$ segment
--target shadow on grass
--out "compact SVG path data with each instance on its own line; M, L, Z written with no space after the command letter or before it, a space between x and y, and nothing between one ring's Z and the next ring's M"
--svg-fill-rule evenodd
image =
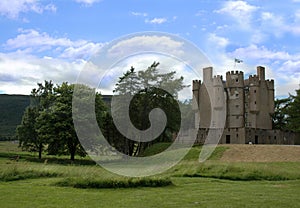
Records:
M18 153L14 152L0 152L0 158L18 162L18 161L23 162L27 161L28 162L41 163L46 164L44 163L51 164L68 165L72 164L73 165L94 165L97 163L89 158L76 159L73 161L63 156L56 156L58 157L48 155L43 157L42 159L36 158L38 157L27 152L22 152Z

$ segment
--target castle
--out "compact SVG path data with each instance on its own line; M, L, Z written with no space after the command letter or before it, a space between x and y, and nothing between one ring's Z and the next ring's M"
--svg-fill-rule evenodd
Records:
M196 80L193 81L193 109L195 112L195 126L198 131L196 143L203 144L208 134L209 130L216 129L221 129L219 144L245 144L249 143L258 144L294 144L295 136L292 132L285 132L272 129L272 116L274 112L274 80L265 80L265 68L261 66L257 66L257 75L250 75L248 79L244 79L244 73L241 71L232 71L226 73L226 80L221 76L213 76L213 67L208 67L203 69L203 82Z

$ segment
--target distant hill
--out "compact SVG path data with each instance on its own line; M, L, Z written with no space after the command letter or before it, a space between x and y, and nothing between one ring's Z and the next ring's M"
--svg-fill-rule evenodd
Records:
M9 140L14 138L15 132L16 127L21 123L22 117L26 107L30 105L30 96L26 95L12 95L0 94L0 140Z

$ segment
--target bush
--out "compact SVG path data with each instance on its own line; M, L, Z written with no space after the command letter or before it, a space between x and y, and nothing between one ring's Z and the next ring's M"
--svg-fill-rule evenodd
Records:
M146 187L162 187L172 185L172 181L170 179L166 178L137 178L131 179L133 178L112 179L101 179L81 178L67 178L55 183L56 184L54 185L66 187L83 188L94 188L98 189L103 188L127 188Z

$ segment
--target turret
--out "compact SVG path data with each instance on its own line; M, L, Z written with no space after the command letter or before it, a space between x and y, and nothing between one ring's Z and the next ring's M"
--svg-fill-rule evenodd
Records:
M236 87L244 87L244 75L242 71L230 71L232 72L227 72L226 75L226 84L227 88Z
M200 105L200 94L201 80L193 80L193 87L192 85L193 89L192 87L193 93L193 98L192 109L194 110L198 110Z
M274 103L274 80L267 80L266 84L267 82L268 93L268 97L269 109L269 113L272 114L274 113L275 104Z
M226 73L226 77L227 97L228 97L227 104L227 124L228 128L236 128L243 127L244 125L244 76L243 72L239 71L232 71Z
M225 105L224 93L223 84L222 76L218 75L216 76L214 76L213 81L214 97L212 105L215 109L222 109Z
M265 80L265 68L261 66L257 66L257 75L260 81L261 80Z
M212 74L213 68L211 67L205 67L207 68L203 68L203 82L206 83L210 83L212 80Z

